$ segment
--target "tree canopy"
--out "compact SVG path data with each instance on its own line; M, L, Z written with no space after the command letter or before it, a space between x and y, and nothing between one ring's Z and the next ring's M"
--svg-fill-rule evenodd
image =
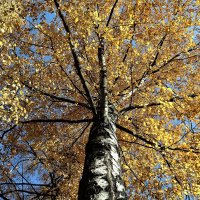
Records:
M78 194L78 187L83 168L85 145L88 139L88 134L101 100L102 85L100 81L101 67L102 62L106 65L107 101L115 107L118 114L116 125L122 160L123 177L129 199L182 199L188 196L198 198L200 194L200 125L200 65L199 61L200 53L200 0L175 0L171 1L153 0L109 0L103 1L79 0L38 0L34 1L26 0L2 0L0 4L0 139L0 198L5 199L76 199ZM104 57L100 57L102 49Z

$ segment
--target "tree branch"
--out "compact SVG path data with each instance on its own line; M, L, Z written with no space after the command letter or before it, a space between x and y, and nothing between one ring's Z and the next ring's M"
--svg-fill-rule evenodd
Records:
M191 147L189 149L185 149L177 147L173 148L174 147L166 147L166 149L177 151L187 152L191 152L196 154L200 154L200 149L196 149Z
M0 197L4 200L10 200L3 195L3 194L0 194Z
M4 183L0 183L0 186L7 185L14 185L12 184L19 185L24 185L29 186L32 185L30 186L44 187L51 187L51 185L49 184L40 184L26 183L10 183L6 182Z
M115 8L117 3L118 3L118 0L116 0L115 3L114 3L109 15L106 25L108 27L110 22Z
M81 71L81 69L79 59L74 47L71 41L70 32L69 26L68 26L60 9L59 4L57 1L58 0L54 0L55 5L58 12L58 14L63 24L65 30L68 35L68 39L71 51L74 61L74 65L76 69L77 74L79 77L86 94L92 110L94 115L95 113L96 115L96 109L93 100L92 96L88 88L85 80Z
M167 160L166 156L161 152L159 152L163 158L171 172L172 174L175 172L173 172L171 163ZM177 178L176 174L174 174L174 178L178 184L182 187L182 185L178 178Z
M173 56L168 60L163 63L159 68L151 71L151 70L146 74L154 74L158 72L164 67L171 62L175 60L175 58L179 57L180 55L188 53L196 49L197 47L200 43L200 42L198 43L197 43L195 47L191 48L186 51L183 51L178 53Z
M150 64L150 67L154 67L152 66L156 65L157 60L159 53L160 50L162 46L167 35L167 32L162 38L159 43L157 49L155 56L153 60Z
M55 196L51 194L38 192L26 190L19 189L15 189L15 190L5 192L5 193L0 194L0 195L11 194L9 193L20 192L30 194L36 195L39 196Z
M144 105L134 105L128 106L119 111L119 113L120 115L125 113L126 112L136 109L139 109L147 107L158 106L162 105L162 103L158 102L154 102ZM181 97L176 96L171 98L170 99L165 101L166 102L175 102L177 99L180 100L185 98ZM188 97L193 98L197 97L199 95L195 94L191 94L189 95L188 96Z
M150 145L155 147L156 145L154 142L150 141L143 137L137 134L133 133L134 132L118 124L116 124L116 127L121 130L127 133L128 133L133 136Z
M3 132L0 138L2 140L5 135L5 134L14 129L17 125L15 125L10 128L4 131Z
M123 96L123 93L122 96L115 104L116 105L122 102L129 97L136 91L137 91L139 87L140 87L144 84L145 80L146 79L148 75L154 74L158 72L166 66L166 65L175 60L175 58L176 58L185 53L188 53L196 49L197 49L197 47L200 43L200 42L196 44L195 47L191 48L186 51L183 51L178 53L173 56L168 60L164 62L163 63L158 69L152 70L151 71L151 67L146 70L142 75L142 77L136 80L132 85L127 87L121 91L119 92L122 93L127 90L134 86L135 87L134 91L129 92L127 95Z
M72 148L74 144L75 144L84 133L89 126L90 126L90 121L83 129L80 134L79 134L77 138L75 138L75 139L71 144L69 148L70 150Z
M64 123L69 123L73 124L80 123L91 122L94 120L92 119L83 119L77 120L61 119L30 119L32 120L22 121L21 122L22 124L33 123L58 123L56 122L61 123L59 122Z
M34 88L26 83L22 82L25 86L31 90L36 91L42 94L43 95L50 97L50 98L65 102L73 104L79 105L83 107L87 108L91 110L91 107L84 103L72 100L67 98L61 97L51 94L48 93L44 91L42 91L38 89Z

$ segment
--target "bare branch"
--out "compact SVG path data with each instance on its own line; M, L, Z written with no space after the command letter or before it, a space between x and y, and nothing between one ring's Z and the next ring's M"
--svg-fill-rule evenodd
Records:
M30 119L32 120L22 121L21 122L22 124L33 123L58 123L56 122L61 123L59 122L64 123L69 123L73 124L80 123L91 122L94 120L92 119L81 119L77 120L61 119Z
M31 90L36 91L43 95L47 96L53 99L59 100L60 101L69 103L79 105L83 107L87 108L91 110L91 107L84 103L72 100L64 97L60 97L53 94L50 94L44 91L34 88L26 83L23 82L24 85Z
M152 146L156 146L156 144L154 142L150 141L143 137L135 133L132 133L134 132L118 124L116 124L116 127L121 130L127 133L128 133L133 136L148 144Z
M4 200L10 200L3 195L3 194L0 194L0 197Z
M62 13L60 9L59 4L57 1L58 0L54 0L55 5L58 12L58 14L63 24L65 30L68 35L68 39L71 51L74 61L74 65L76 69L77 74L79 77L84 89L86 94L92 110L94 115L95 113L96 115L96 109L94 104L93 99L88 87L87 86L85 79L81 71L81 69L79 59L75 49L71 41L70 32L69 26L68 26Z
M109 26L109 24L113 15L114 10L118 2L118 0L116 0L115 3L114 3L109 15L106 25L107 26Z
M126 112L136 109L141 109L147 107L159 106L163 104L160 102L153 102L148 104L142 105L134 105L128 106L119 111L119 113L120 115L125 113ZM177 100L181 100L185 98L182 97L177 96L173 97L167 100L164 101L166 102L175 102ZM193 98L197 97L199 95L195 94L191 94L189 95L188 96L188 97Z
M78 136L76 139L75 137L75 139L72 143L69 148L71 149L73 146L79 139L84 133L89 126L90 126L90 121L84 128Z
M3 132L0 138L2 140L6 133L7 133L14 129L17 125L15 125L10 128L4 131Z
M200 149L196 149L191 147L187 149L176 147L175 148L171 147L166 147L166 149L177 151L187 152L191 152L196 154L200 154Z
M170 63L175 60L178 60L175 58L177 58L183 54L184 54L194 51L192 50L196 50L198 45L200 44L200 42L196 44L195 47L193 47L187 50L188 51L183 51L178 53L173 56L168 60L163 63L159 68L151 71L152 70L148 71L147 75L148 74L154 74L158 72L163 68Z
M0 183L0 186L7 185L14 185L12 184L19 185L31 186L44 187L51 187L51 185L49 184L41 184L27 183L13 183L3 182L5 183Z
M119 92L122 93L134 86L135 89L134 90L130 92L126 95L124 96L123 94L122 97L114 104L116 105L122 102L126 99L130 97L133 93L135 93L138 89L139 88L144 85L145 81L145 79L149 76L147 75L155 74L161 70L167 65L172 62L176 60L176 58L177 58L183 54L191 52L194 50L196 50L198 45L200 45L200 42L196 44L195 47L193 47L187 50L188 51L183 51L178 53L173 56L168 60L164 62L161 65L158 69L152 70L150 66L142 75L141 78L137 79L133 84L127 87L121 91Z
M172 174L174 174L171 163L167 160L166 156L161 152L160 153L166 163ZM174 178L179 185L182 186L182 185L178 178L177 177L175 173Z
M157 47L156 53L153 60L150 64L150 67L154 67L152 66L156 65L157 60L159 53L160 50L163 45L165 39L167 35L168 34L165 34L160 41Z

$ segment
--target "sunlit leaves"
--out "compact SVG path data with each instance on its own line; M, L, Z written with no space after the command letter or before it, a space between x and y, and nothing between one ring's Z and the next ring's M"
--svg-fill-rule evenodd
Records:
M18 124L20 118L27 116L26 110L24 107L24 105L28 103L29 101L25 96L25 90L17 80L16 80L14 81L13 81L12 85L8 85L8 86L1 89L0 94L0 103L1 101L0 110L0 116L3 121L8 123L11 122Z
M70 33L66 31L53 0L43 1L24 1L22 6L20 1L4 1L0 3L1 18L0 39L0 104L1 130L10 130L10 125L19 124L18 129L1 132L3 140L1 153L6 162L2 161L1 166L4 175L10 170L10 176L14 174L20 176L9 163L13 164L13 159L28 157L29 161L23 166L27 174L37 172L41 177L40 182L47 183L50 179L49 174L54 172L57 177L61 176L63 180L58 183L60 199L76 199L78 184L81 174L81 165L84 159L84 147L87 141L89 127L84 131L87 125L58 123L50 124L38 123L22 124L26 117L30 119L76 119L93 118L88 98L75 68L74 59L71 49L73 47L78 57L82 74L96 106L99 99L99 70L98 50L100 38L105 38L105 54L107 70L108 96L109 102L114 103L119 114L117 123L133 131L133 135L121 131L117 132L123 154L122 165L124 169L124 179L129 192L129 198L140 199L170 199L181 198L185 195L199 195L199 135L200 91L199 82L200 78L199 61L199 1L120 1L114 6L115 1L58 1L65 21L69 27ZM108 21L112 8L113 12L109 24ZM2 182L9 178L2 177ZM4 128L5 122L8 127Z

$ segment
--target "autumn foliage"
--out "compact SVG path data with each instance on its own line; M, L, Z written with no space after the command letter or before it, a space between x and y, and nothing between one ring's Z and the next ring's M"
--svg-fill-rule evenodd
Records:
M99 1L83 0L79 1L49 0L24 1L18 0L1 0L0 5L0 141L0 199L63 199L72 200L77 199L79 183L83 169L85 144L87 143L88 134L99 105L100 93L100 61L98 55L98 51L101 41L104 40L104 46L107 77L107 98L109 103L114 105L118 114L117 127L117 135L120 145L123 173L128 199L183 199L187 196L199 198L200 194L200 125L200 65L199 61L200 55L200 0L175 0L171 1L154 0L137 0L131 1L113 0Z

